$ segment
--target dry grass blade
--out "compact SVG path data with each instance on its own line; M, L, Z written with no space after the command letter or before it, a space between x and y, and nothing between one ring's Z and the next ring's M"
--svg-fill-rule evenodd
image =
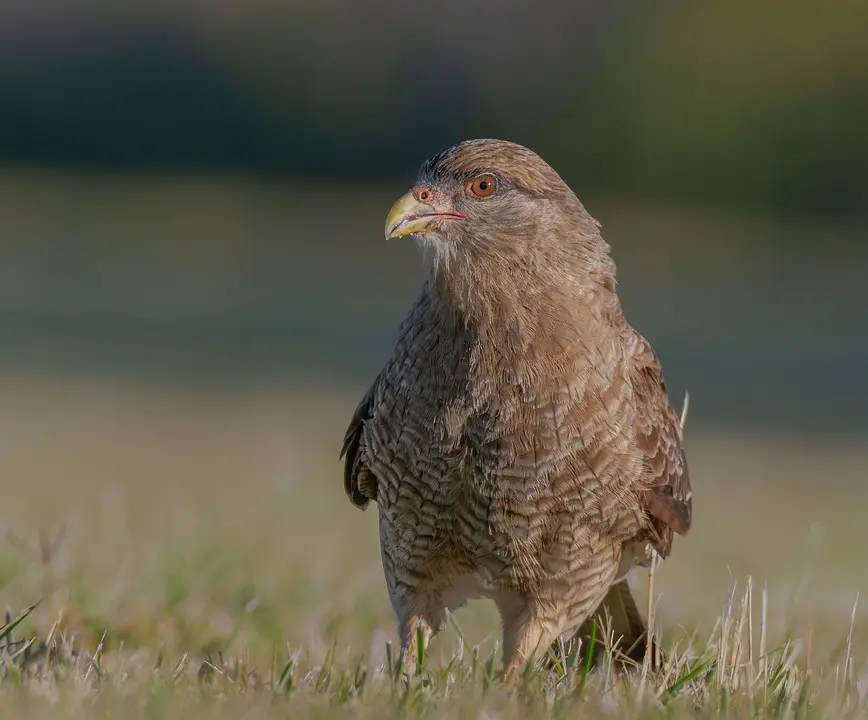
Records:
M682 411L680 415L680 425L682 433L686 425L686 421L689 407L689 391L685 391L684 401L683 402Z

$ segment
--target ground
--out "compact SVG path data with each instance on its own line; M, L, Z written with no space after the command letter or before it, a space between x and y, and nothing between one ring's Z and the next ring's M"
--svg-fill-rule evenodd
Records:
M0 551L1 594L13 620L31 604L40 603L11 633L0 690L6 712L35 717L57 706L70 718L96 714L153 717L375 716L415 712L438 716L524 717L527 702L535 712L567 713L579 705L594 716L641 716L730 706L738 717L753 709L866 708L866 648L868 644L868 583L863 556L868 530L862 520L868 489L859 479L868 451L857 442L808 446L791 440L718 434L688 438L695 483L695 526L688 538L679 538L655 580L656 620L672 662L661 675L618 674L606 667L586 678L584 666L527 677L512 696L496 681L498 630L493 608L481 602L462 610L432 647L409 691L384 673L395 634L377 551L376 511L358 512L344 499L337 456L341 428L360 388L278 385L232 392L17 374L0 382L4 536ZM853 478L835 494L815 477ZM643 596L647 576L637 574L635 585Z

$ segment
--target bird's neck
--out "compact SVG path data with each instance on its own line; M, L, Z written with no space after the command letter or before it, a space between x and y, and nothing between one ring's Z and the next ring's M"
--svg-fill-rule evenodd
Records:
M524 357L530 350L534 356L570 353L587 346L589 336L604 338L617 327L620 315L620 304L614 290L614 276L607 266L604 272L587 273L542 270L538 272L518 272L513 268L483 276L457 261L446 268L438 268L429 276L428 287L440 312L448 314L456 328L491 350L491 359L498 364L512 357Z

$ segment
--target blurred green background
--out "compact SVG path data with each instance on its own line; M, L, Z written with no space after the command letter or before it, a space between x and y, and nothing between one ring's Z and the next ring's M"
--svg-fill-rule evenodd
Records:
M828 603L844 627L853 595L868 582L857 540L868 541L857 508L864 507L868 433L868 5L863 0L749 3L188 0L187 3L33 0L0 4L0 490L4 493L4 522L22 538L79 513L102 520L82 521L79 540L69 539L66 571L23 571L17 554L0 574L13 597L28 601L46 576L105 626L144 602L148 618L173 612L178 600L153 599L143 588L178 583L177 563L200 581L200 594L235 619L247 602L203 568L182 524L204 529L196 547L241 547L229 586L254 584L277 637L319 627L325 615L370 603L371 626L392 632L376 546L375 514L356 513L343 498L337 454L346 422L389 349L422 275L413 243L385 244L381 227L387 210L428 155L469 136L510 138L539 150L573 188L602 225L619 268L620 293L628 318L653 342L662 360L674 406L689 389L696 531L678 544L669 565L676 606L692 617L716 617L722 593L733 574L777 579L783 588L799 587L806 542L821 544L813 560L823 571L813 606ZM125 552L188 560L133 565L138 581L126 594L112 584Z
M500 136L533 146L559 170L603 225L621 269L624 301L632 318L660 347L674 389L694 388L696 421L804 425L819 430L866 421L868 334L864 332L868 213L868 6L858 0L805 3L551 3L543 9L519 2L444 3L436 8L396 2L209 2L165 3L39 0L0 8L0 135L3 284L0 294L0 360L94 370L225 372L258 380L267 374L334 372L359 383L377 368L420 276L414 251L380 243L382 216L426 156L465 137Z

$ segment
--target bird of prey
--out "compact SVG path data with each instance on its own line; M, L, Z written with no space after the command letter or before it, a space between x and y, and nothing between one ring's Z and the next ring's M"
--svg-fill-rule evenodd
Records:
M623 634L625 643L640 641L645 629L625 579L630 569L670 554L674 533L686 534L692 521L691 490L679 418L670 406L660 364L649 342L625 320L616 291L615 266L599 226L555 170L529 148L499 139L464 140L423 162L414 187L394 204L386 220L386 239L412 236L424 252L425 280L402 325L393 352L356 409L343 441L345 491L353 504L364 509L372 499L378 506L381 554L389 597L396 615L404 668L417 657L417 636L426 643L444 622L445 612L477 596L495 601L502 620L504 673L544 653L563 634L581 627L597 609L610 608L615 638Z

